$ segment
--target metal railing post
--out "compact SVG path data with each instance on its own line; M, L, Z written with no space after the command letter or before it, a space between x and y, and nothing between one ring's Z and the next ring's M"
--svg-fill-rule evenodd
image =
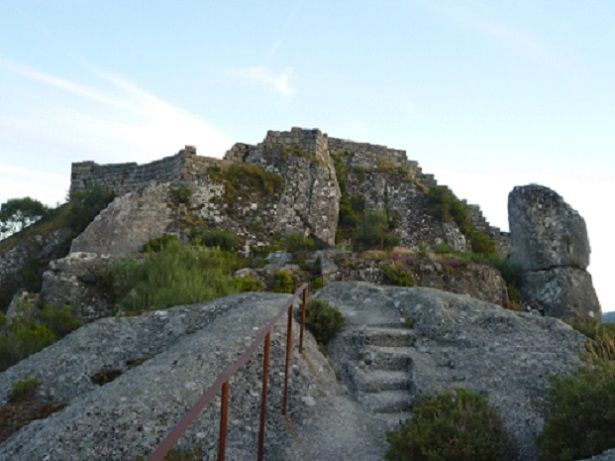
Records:
M301 320L300 332L299 353L303 353L303 341L305 325L306 310L307 306L308 286L306 286L303 291L302 294Z
M219 437L218 452L218 461L224 461L225 457L226 438L227 434L228 418L229 385L229 381L227 379L222 386L221 406L220 423Z
M231 376L245 366L255 354L264 340L263 368L259 434L258 439L258 460L262 461L264 457L265 430L267 411L268 389L271 343L272 332L276 324L286 313L287 317L287 329L284 386L283 406L282 411L285 416L288 412L288 385L292 355L292 326L295 302L301 296L301 322L299 351L303 351L303 341L309 285L304 283L269 321L258 332L254 340L234 363L227 367L208 388L205 392L181 418L177 424L169 431L160 444L149 457L147 461L163 461L166 455L185 432L199 417L209 404L213 402L218 391L222 390L221 401L219 438L218 449L218 460L223 461L225 457L225 452L228 429L228 413Z
M293 307L291 304L288 308L287 330L286 337L286 350L285 363L284 386L283 402L282 413L283 415L287 415L288 389L288 384L290 363L292 355L292 323Z
M267 403L269 368L269 360L271 341L271 331L269 331L265 337L264 347L263 366L262 387L259 434L258 441L258 461L264 461L264 450L265 430L267 407Z

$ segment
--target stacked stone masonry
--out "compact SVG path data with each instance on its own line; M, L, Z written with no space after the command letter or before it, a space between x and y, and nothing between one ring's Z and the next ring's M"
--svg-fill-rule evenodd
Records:
M455 225L442 226L427 213L426 191L437 183L433 175L425 174L417 162L408 159L405 151L384 146L332 138L317 129L303 129L294 127L289 131L269 131L262 143L252 145L238 142L226 154L223 160L198 156L194 147L187 146L175 155L143 165L134 163L99 165L91 161L72 164L71 194L82 191L96 182L120 196L133 191L138 191L157 183L183 183L211 189L210 167L239 162L255 164L270 172L284 176L286 186L280 197L271 198L271 203L249 206L267 214L272 231L281 233L296 232L314 235L330 245L334 243L340 194L332 156L340 156L347 161L349 194L364 196L367 209L393 209L400 217L399 233L402 244L415 248L423 242L431 245L444 241L461 250L468 248L463 237ZM495 239L504 255L508 252L508 236L488 223L477 206L473 210L472 217L477 226ZM212 223L224 227L221 217L225 210L218 210L209 216ZM232 230L249 236L249 230L230 226ZM203 209L210 209L209 203Z

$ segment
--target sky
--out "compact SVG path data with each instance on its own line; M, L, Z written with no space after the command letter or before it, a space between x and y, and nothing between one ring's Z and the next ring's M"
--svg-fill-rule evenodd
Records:
M611 235L615 225L611 201L615 180L615 3L610 1L522 0L510 2L442 0L372 1L165 1L7 0L0 3L0 203L11 197L32 196L50 205L65 201L69 185L71 162L90 160L102 163L155 160L173 154L187 144L196 145L198 154L219 157L235 142L259 143L269 129L318 128L332 136L406 149L408 156L462 198L480 205L491 223L507 231L507 196L514 186L537 183L554 189L586 219L592 250L590 269L604 311L615 310L615 292L610 288L611 263L615 258Z

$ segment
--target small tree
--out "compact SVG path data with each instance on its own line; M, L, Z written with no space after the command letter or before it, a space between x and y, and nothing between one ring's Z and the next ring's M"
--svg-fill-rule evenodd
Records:
M44 217L49 213L49 209L39 201L28 197L22 197L8 200L0 206L0 232L4 237L20 231Z

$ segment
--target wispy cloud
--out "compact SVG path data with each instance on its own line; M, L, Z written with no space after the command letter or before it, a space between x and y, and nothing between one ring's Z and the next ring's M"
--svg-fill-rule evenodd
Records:
M292 72L291 68L277 73L273 71L269 66L260 66L252 66L235 69L232 74L236 77L249 83L256 84L285 97L290 97L295 93L295 89L290 84Z
M233 143L215 126L199 117L164 100L121 76L100 70L88 68L80 79L70 79L0 58L0 76L5 76L0 114L0 203L11 197L32 196L50 205L65 199L68 190L71 162L93 160L99 163L124 162L148 162L176 152L186 144L194 144L201 155L221 156Z
M29 82L33 92L39 93L41 101L33 108L13 100L13 108L0 111L0 139L4 145L11 144L18 145L20 141L45 140L47 145L40 145L40 152L45 152L49 145L65 145L72 151L71 160L83 160L84 153L95 151L99 155L93 159L101 162L122 160L149 161L175 152L186 144L196 145L199 152L206 155L221 156L232 143L218 128L197 116L162 99L121 76L97 69L89 69L91 76L99 80L96 86L84 84L78 81L64 78L6 60L0 59L0 69L24 78L23 87ZM8 139L12 136L21 139Z

